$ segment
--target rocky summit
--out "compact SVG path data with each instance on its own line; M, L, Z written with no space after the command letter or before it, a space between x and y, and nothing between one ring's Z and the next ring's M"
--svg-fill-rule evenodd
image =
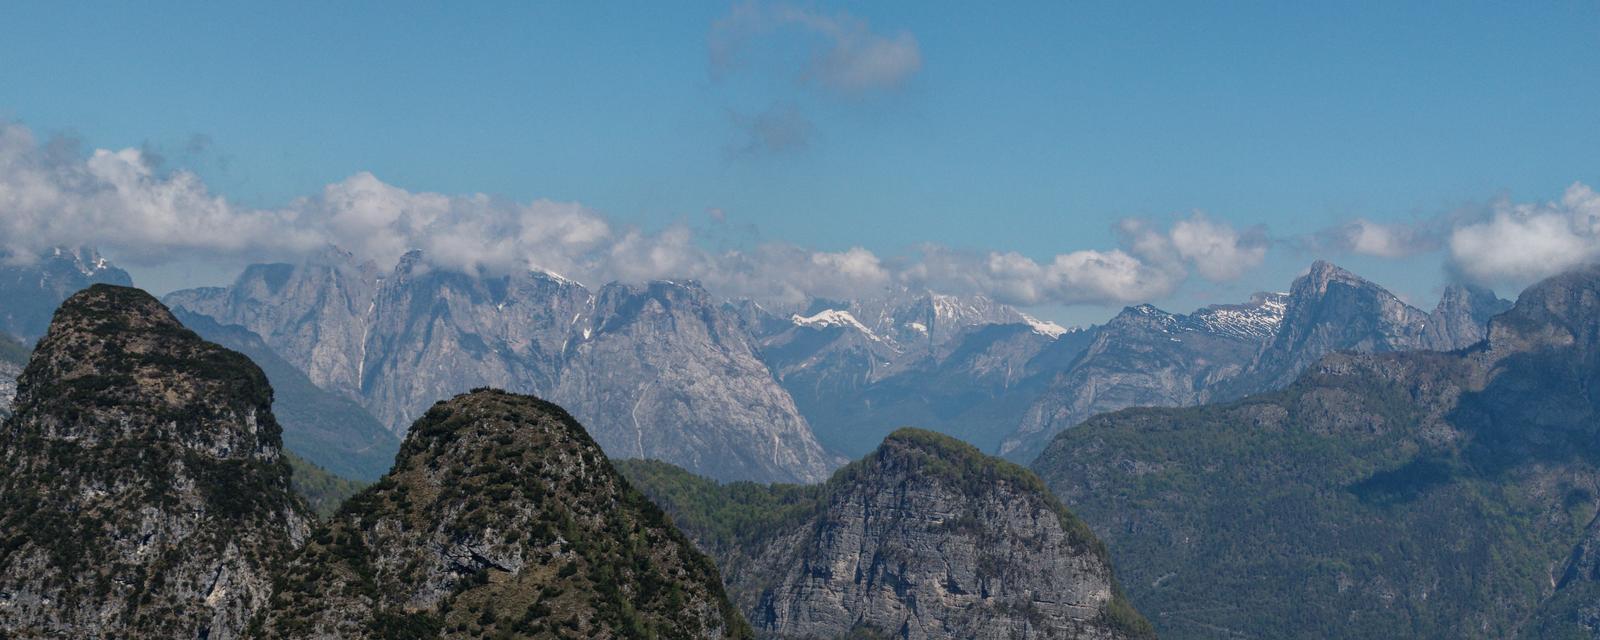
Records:
M1030 472L948 437L922 430L904 429L893 433L872 455L844 468L822 486L718 484L659 462L627 461L622 469L663 505L696 541L719 558L731 593L761 636L771 638L889 637L910 639L1041 638L1129 638L1150 636L1148 625L1123 598L1113 578L1106 552L1094 535L1056 500Z
M0 430L0 638L238 638L270 596L270 575L308 533L302 503L290 493L290 471L281 454L279 428L270 411L272 393L262 372L243 356L206 342L182 326L157 300L137 289L99 284L72 296L60 307L20 377L14 413Z
M562 409L538 399L492 390L478 390L435 405L413 425L390 474L353 499L319 529L283 573L262 631L271 638L422 638L445 637L748 638L749 629L724 594L716 568L669 523L664 514L621 478L580 425Z

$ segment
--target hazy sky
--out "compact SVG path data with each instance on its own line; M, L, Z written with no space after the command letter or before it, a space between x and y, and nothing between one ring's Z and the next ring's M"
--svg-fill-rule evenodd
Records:
M377 260L410 243L459 267L496 268L527 263L599 278L696 276L735 294L839 293L897 282L987 292L1066 322L1098 322L1123 304L1148 300L1178 310L1285 286L1315 257L1332 258L1428 307L1448 277L1493 283L1505 295L1551 268L1600 257L1600 105L1600 3L1492 3L928 3L531 3L81 4L0 1L0 118L11 123L0 150L0 241L15 251L82 232L154 290L228 281L241 259L287 259L319 243L357 244ZM786 278L782 291L763 291L766 281Z

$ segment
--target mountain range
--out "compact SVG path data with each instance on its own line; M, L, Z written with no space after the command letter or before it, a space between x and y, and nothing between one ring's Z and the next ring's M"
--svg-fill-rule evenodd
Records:
M1600 634L1593 541L1600 528L1600 431L1596 431L1600 376L1600 268L1588 267L1540 282L1522 293L1514 307L1492 318L1484 341L1450 352L1332 353L1313 364L1284 390L1193 408L1137 408L1098 416L1057 436L1033 467L1106 541L1133 600L1167 638L1295 637L1566 638ZM1380 326L1406 340L1429 340L1412 311L1390 305ZM1281 346L1326 336L1329 329L1279 333ZM1304 288L1337 292L1338 280L1312 278ZM1268 350L1258 362L1295 362ZM1347 288L1336 300L1358 309ZM1459 309L1499 306L1460 304Z
M1184 316L1145 305L1128 308L1103 325L1068 330L980 296L959 297L902 289L859 300L815 300L783 312L749 300L718 300L695 283L661 281L637 285L609 284L594 290L555 274L536 270L495 276L438 269L414 252L388 272L332 247L300 263L251 265L228 287L177 291L164 299L206 337L247 353L262 364L280 392L279 412L290 448L317 465L354 479L370 480L381 474L409 423L437 399L483 385L536 393L572 409L612 456L662 459L720 480L818 482L849 458L870 453L894 428L913 426L947 433L1018 462L1030 462L1054 435L1098 413L1134 406L1187 406L1279 389L1322 355L1336 351L1451 350L1481 339L1486 318L1510 304L1479 288L1452 284L1431 314L1411 307L1377 285L1319 261L1284 294L1259 293L1246 303L1211 305ZM87 250L55 252L40 262L31 277L12 267L13 280L64 284L36 287L0 303L6 317L31 317L92 277L123 279L125 274Z
M434 404L411 426L389 472L319 522L292 488L290 459L283 453L269 377L245 356L203 339L154 298L137 289L98 284L65 300L32 352L20 381L15 412L0 427L0 635L7 637L219 638L750 638L844 637L1096 639L1150 637L1150 627L1121 593L1099 540L1029 472L942 435L910 429L895 433L871 457L849 466L820 486L721 484L660 462L630 462L642 480L664 479L698 489L699 504L743 521L681 517L735 569L725 574L618 472L582 426L562 408L529 396L482 388ZM754 633L727 590L744 602L757 592L762 624ZM667 505L692 504L681 493Z
M249 329L317 385L356 402L398 435L436 399L484 385L540 394L571 408L612 456L662 458L720 478L818 481L838 463L818 444L790 398L767 372L749 335L698 284L661 281L640 285L609 284L596 291L557 275L536 270L489 278L433 269L414 252L385 274L343 252L332 249L300 265L256 265L245 270L231 287L181 291L166 296L169 305Z
M1459 284L1449 285L1433 313L1422 312L1379 286L1327 262L1317 260L1306 274L1296 279L1287 294L1259 294L1248 304L1210 306L1187 316L1166 313L1147 305L1127 309L1100 329L1095 339L1067 370L1059 374L1028 410L1017 431L1001 445L1000 452L1015 460L1031 461L1051 437L1097 414L1135 406L1184 406L1231 399L1283 388L1324 355L1337 352L1371 353L1416 350L1449 351L1469 346L1483 339L1488 317L1510 305L1485 289Z

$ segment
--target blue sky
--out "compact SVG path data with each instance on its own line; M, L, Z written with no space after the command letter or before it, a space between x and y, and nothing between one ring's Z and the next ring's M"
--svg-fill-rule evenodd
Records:
M1438 249L1396 259L1342 253L1296 241L1355 219L1409 224L1488 207L1499 197L1522 204L1558 200L1573 183L1600 185L1600 6L1595 3L1043 3L988 7L977 3L861 4L596 3L150 4L0 3L0 115L39 135L71 134L88 149L143 147L202 177L209 190L245 207L276 207L364 171L409 192L487 193L523 203L543 198L580 202L616 222L654 232L679 223L696 229L702 245L780 241L831 253L859 246L887 259L927 242L970 252L1013 251L1044 263L1057 253L1118 247L1117 223L1132 216L1164 225L1197 212L1241 230L1263 227L1273 244L1260 264L1219 282L1191 276L1154 300L1179 310L1284 286L1315 256L1330 257L1430 306L1451 259ZM913 42L918 63L858 88L830 81L813 60L836 44L810 20L860 26L874 42ZM768 16L763 25L745 30L736 65L720 66L713 55L722 22L742 9ZM1044 299L1035 306L1068 322L1095 322L1125 301ZM190 263L180 269L148 267L153 289L215 278Z

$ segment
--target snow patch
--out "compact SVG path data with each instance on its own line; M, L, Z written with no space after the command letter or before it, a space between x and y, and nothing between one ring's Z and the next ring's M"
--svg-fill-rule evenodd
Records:
M813 328L847 327L856 329L876 341L882 341L879 337L847 311L828 309L808 317L803 317L795 313L790 319L795 325Z
M534 268L532 271L533 274L543 276L560 284L572 286L583 287L581 283L566 277L556 272L546 269Z
M1019 312L1024 322L1032 329L1034 333L1055 339L1068 332L1069 330L1053 322L1040 320L1025 313Z

